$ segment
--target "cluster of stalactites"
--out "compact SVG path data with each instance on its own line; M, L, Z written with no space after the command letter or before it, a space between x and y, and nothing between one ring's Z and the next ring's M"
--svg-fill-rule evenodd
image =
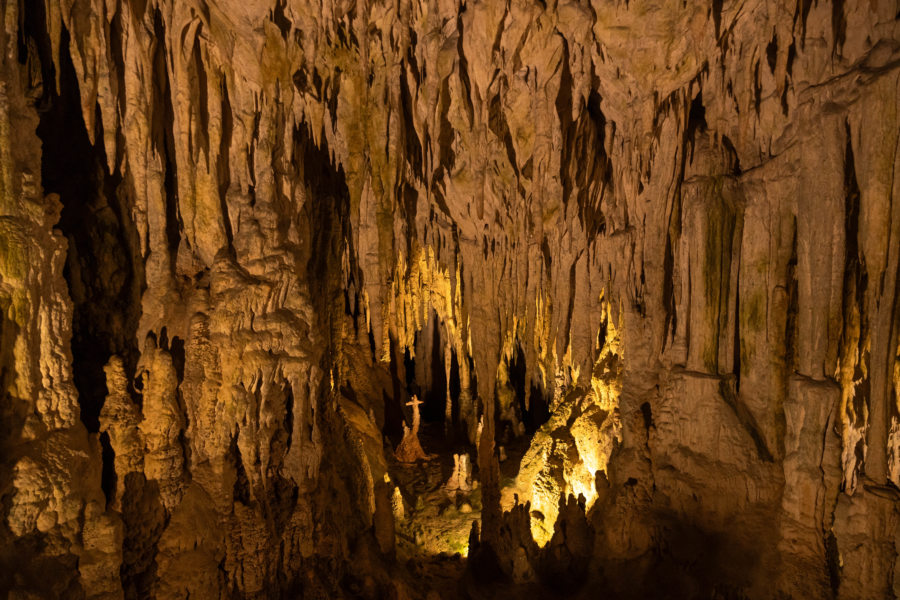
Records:
M395 339L401 352L406 350L414 360L423 338L434 334L432 324L436 320L438 337L428 341L441 346L447 385L446 418L450 418L451 357L455 355L459 366L461 419L465 423L471 442L475 441L478 423L482 416L471 396L472 378L480 365L495 374L494 389L478 391L487 400L495 403L499 420L507 422L518 437L526 433L521 412L515 396L510 370L521 354L525 358L524 375L526 390L523 407L529 411L530 394L526 392L532 387L545 392L552 407L557 405L569 390L583 385L581 360L573 356L571 339L563 340L556 331L552 300L542 293L536 295L531 316L512 314L497 357L492 364L478 365L473 348L470 308L465 305L462 290L460 263L449 267L442 265L432 247L420 247L411 261L402 252L398 257L384 313L388 318L382 330L381 362L391 361L391 338ZM590 385L598 406L611 412L618 392L604 373L596 370L620 353L621 339L615 322L622 318L611 314L612 308L602 291L598 300L601 335L595 336L595 363ZM364 306L367 317L371 312ZM602 336L603 346L598 345Z

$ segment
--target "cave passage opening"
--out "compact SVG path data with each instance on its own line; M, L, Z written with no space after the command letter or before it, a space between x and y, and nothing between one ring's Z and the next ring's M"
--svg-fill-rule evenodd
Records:
M423 328L416 333L408 348L391 335L388 366L393 384L392 393L384 393L385 409L384 432L397 454L389 459L390 480L403 507L395 516L398 554L402 559L419 562L424 570L451 570L465 564L474 521L480 528L484 499L515 484L523 458L529 450L535 435L550 417L549 402L542 387L531 380L535 369L529 369L526 350L517 342L508 355L500 357L497 382L490 390L490 398L479 398L474 365L470 356L458 354L453 338L448 340L448 330L432 310ZM495 454L500 463L499 480L483 479L478 467L477 439L487 400L494 403ZM426 458L402 463L400 449L405 443L403 425L410 427L414 418L410 402L414 395L419 399L419 439Z
M514 395L514 407L516 421L520 424L522 436L529 440L533 435L550 417L550 409L548 400L541 388L528 378L525 352L520 344L516 344L515 350L507 364L508 384ZM507 431L515 428L515 424L508 422L504 424Z
M442 444L449 443L461 447L467 445L464 433L465 423L460 422L463 417L460 404L463 387L461 380L459 358L454 348L445 343L440 320L432 313L428 326L415 334L413 347L401 347L394 337L390 338L390 360L388 369L392 382L392 393L385 396L383 433L396 444L402 437L404 424L411 425L412 411L408 403L414 395L422 402L419 406L421 422L425 430Z
M416 333L412 347L404 347L391 335L389 371L393 384L391 393L384 396L385 415L383 433L396 444L402 438L404 422L408 427L411 421L410 399L415 396L421 401L420 412L422 425L444 444L474 451L474 437L483 409L480 405L478 383L472 358L462 355L462 362L454 345L446 340L446 331L433 310L426 327ZM536 432L550 417L550 404L543 388L530 379L525 350L517 343L510 357L501 359L505 375L498 383L492 400L500 405L494 412L497 442L501 444L527 444ZM464 366L467 374L466 385L461 375Z

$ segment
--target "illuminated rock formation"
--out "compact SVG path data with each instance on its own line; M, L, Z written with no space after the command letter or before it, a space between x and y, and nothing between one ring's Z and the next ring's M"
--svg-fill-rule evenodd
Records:
M426 455L419 441L420 416L419 405L423 403L413 396L412 400L405 405L412 407L412 425L410 429L404 422L404 432L403 437L395 452L395 456L400 462L407 463L412 463L418 460L425 459Z
M425 597L429 594L512 595L565 579L567 593L619 597L880 598L900 595L900 113L900 17L896 0L463 0L28 0L0 3L0 589L15 598ZM477 483L463 512L441 490L457 453L472 455ZM453 521L453 554L473 530L469 561L427 555L440 545L421 536ZM421 397L404 436L405 398ZM450 504L419 507L427 496Z
M453 454L453 469L450 477L444 486L445 490L450 493L466 493L472 491L478 483L473 481L472 470L472 465L468 454Z

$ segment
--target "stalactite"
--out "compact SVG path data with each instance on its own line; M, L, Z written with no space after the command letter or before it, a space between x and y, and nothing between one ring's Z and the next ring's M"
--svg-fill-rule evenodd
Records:
M572 592L651 596L880 597L893 593L900 479L900 179L897 9L889 1L711 2L501 2L274 0L268 2L31 0L0 5L0 384L0 590L22 597L423 597L439 584L418 576L446 568L472 597L507 577L509 595L564 579ZM423 399L419 465L406 467L392 459L415 393ZM459 454L473 457L475 480L446 494L444 472ZM441 551L469 554L469 563L430 555Z

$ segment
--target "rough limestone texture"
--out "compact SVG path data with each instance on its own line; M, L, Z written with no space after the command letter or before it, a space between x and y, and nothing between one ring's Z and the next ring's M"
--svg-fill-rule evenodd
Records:
M423 398L422 414L474 454L484 509L469 552L518 583L563 581L568 592L628 598L879 598L900 596L900 11L897 0L6 0L0 6L0 588L12 598L417 598L428 594L393 556L396 487L386 475L411 393ZM499 447L534 435L514 481L500 478ZM477 571L461 585L483 585Z

